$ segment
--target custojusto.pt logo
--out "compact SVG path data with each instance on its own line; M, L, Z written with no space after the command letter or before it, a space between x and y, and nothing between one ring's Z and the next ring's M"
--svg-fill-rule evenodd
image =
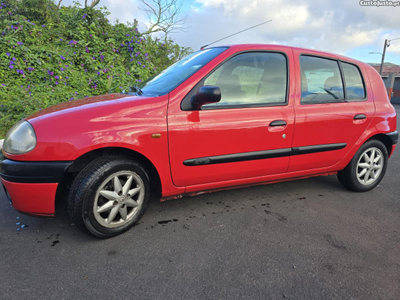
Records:
M380 1L376 0L378 1L359 1L360 6L374 6L379 7L390 6L395 7L400 6L400 1Z

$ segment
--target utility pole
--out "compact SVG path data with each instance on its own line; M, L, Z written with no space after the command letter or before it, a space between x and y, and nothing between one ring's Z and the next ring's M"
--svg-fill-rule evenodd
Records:
M386 52L386 48L390 46L390 42L394 41L395 40L400 40L400 38L396 38L394 39L390 39L392 40L385 39L384 45L383 52L382 54L378 52L370 52L370 54L378 54L378 53L382 55L381 65L380 68L380 72L379 72L382 77L382 75L383 69L385 57Z
M380 70L379 74L382 76L384 61L385 57L386 49L388 45L388 41L389 40L385 39L383 51L381 63Z

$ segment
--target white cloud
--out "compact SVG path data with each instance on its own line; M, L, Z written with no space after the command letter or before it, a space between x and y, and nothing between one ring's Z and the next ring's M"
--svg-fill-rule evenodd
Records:
M400 38L400 30L396 30L389 33L386 33L382 35L378 45L380 49L381 48L383 47L384 40L387 39L389 40L395 38ZM386 49L392 53L399 54L400 54L400 39L397 39L389 43L389 47Z
M217 44L254 43L264 43L283 44L323 50L339 53L343 53L357 47L371 45L381 50L385 38L391 38L400 37L400 22L399 13L400 7L361 7L358 0L284 0L196 0L187 6L189 8L186 26L190 27L186 32L176 33L170 36L182 46L189 46L196 50L201 46L219 39L225 36L270 19L274 21L225 40ZM144 31L149 22L145 13L139 9L142 5L140 0L100 0L100 6L106 6L111 13L110 19L114 22L117 18L122 22L133 22L135 18L139 21L139 29ZM391 53L400 53L400 40L393 43L389 48ZM73 0L63 0L67 3Z
M221 44L248 43L271 43L286 44L303 47L320 49L332 52L343 53L353 48L377 43L381 43L382 35L386 30L391 30L390 35L400 35L400 19L397 12L400 8L388 7L361 7L357 1L323 0L318 1L308 0L289 0L283 1L273 0L196 0L195 5L196 9L190 12L187 24L191 27L188 32L176 34L174 38L178 43L198 49L201 45L209 43L232 33L270 19L274 20L270 23L266 24L223 41ZM392 48L397 51L399 45Z
M111 21L115 21L118 20L123 23L127 23L128 22L133 23L135 19L139 22L139 27L143 30L148 24L148 19L146 15L140 8L142 5L139 0L128 0L130 1L122 0L106 0L104 1L100 1L100 5L106 6L111 13Z

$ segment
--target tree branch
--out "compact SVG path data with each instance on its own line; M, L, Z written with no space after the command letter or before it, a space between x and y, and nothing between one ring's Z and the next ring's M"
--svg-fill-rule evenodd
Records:
M101 0L92 0L92 3L89 8L91 9L97 5L100 1Z
M184 31L188 28L183 26L185 25L188 16L180 17L182 10L183 0L141 0L144 6L139 9L147 13L149 20L150 24L146 32L142 33L142 35L147 35L153 33L160 32L164 32L166 36L169 33L180 31Z

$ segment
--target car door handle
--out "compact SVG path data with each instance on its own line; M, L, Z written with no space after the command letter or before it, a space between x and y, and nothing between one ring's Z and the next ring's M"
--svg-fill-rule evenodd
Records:
M272 127L277 126L286 126L287 124L287 122L283 120L274 120L276 121L272 121L269 125L270 126L274 126Z
M354 116L354 120L362 120L367 118L365 114L358 114Z

